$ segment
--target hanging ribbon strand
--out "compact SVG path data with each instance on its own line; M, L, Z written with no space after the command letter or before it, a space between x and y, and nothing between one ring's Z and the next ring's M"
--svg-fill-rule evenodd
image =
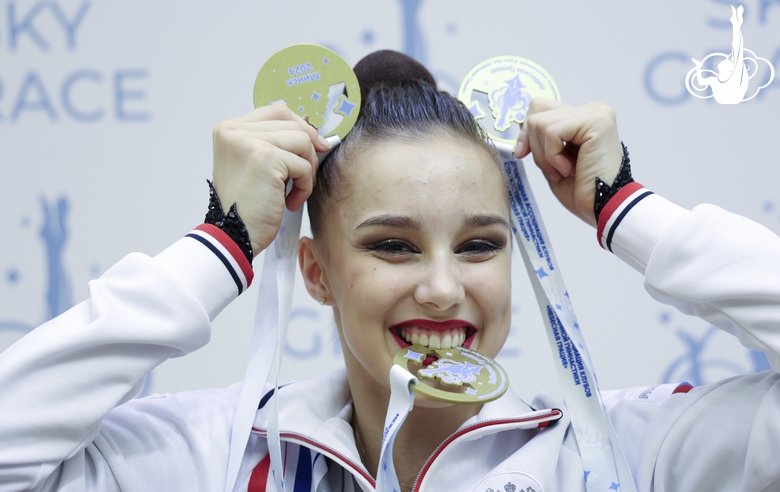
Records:
M531 281L546 328L548 339L583 463L586 488L589 492L615 490L623 492L635 492L635 486L625 457L603 403L593 365L578 323L547 233L522 164L512 157L512 147L502 142L494 142L504 160L504 167L510 199L513 232Z
M297 246L301 228L302 208L295 213L285 209L279 232L271 245L266 249L258 295L249 360L232 429L225 492L231 492L239 488L238 475L260 399L264 393L275 359L276 371L267 438L271 464L270 472L278 492L285 490L278 417L279 376L293 299ZM353 127L360 109L361 95L356 76L347 63L331 50L317 45L294 45L275 53L260 69L255 83L254 94L255 107L279 103L287 104L291 109L317 128L330 144L330 152L317 154L320 165ZM288 182L287 194L292 188Z

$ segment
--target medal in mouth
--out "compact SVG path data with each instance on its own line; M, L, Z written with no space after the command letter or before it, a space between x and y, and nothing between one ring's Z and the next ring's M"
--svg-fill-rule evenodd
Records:
M503 368L493 360L475 351L466 348L434 349L413 344L399 351L394 358L394 364L398 365L410 372L409 363L423 367L416 371L416 376L421 380L429 380L428 384L420 380L411 387L415 392L434 399L454 403L485 403L496 399L503 395L508 388L508 378ZM428 360L434 361L427 365Z

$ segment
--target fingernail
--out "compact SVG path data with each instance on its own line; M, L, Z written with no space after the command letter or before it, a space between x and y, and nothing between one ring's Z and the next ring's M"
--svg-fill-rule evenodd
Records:
M562 178L562 176L561 176L556 173L549 173L545 172L544 174L548 180L554 183L559 183Z
M513 153L514 157L519 158L520 158L521 155L523 151L523 143L520 141L518 141L515 146Z
M321 145L327 149L331 148L330 147L330 144L323 136L318 134L318 138Z

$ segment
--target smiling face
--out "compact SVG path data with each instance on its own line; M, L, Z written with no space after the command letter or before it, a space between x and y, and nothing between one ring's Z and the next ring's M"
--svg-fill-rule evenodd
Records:
M309 243L321 271L318 275L304 273L309 291L333 305L351 382L355 379L389 388L388 374L395 353L412 342L439 348L462 345L494 358L506 340L510 323L511 292L510 277L511 250L508 202L500 170L486 150L442 135L419 141L392 140L375 143L352 156L347 166L344 194L324 208L323 235L315 242Z

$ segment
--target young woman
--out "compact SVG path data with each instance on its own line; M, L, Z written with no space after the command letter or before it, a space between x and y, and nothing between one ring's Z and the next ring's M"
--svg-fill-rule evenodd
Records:
M155 257L131 253L90 285L90 299L35 330L0 355L0 490L219 491L225 487L227 456L239 386L130 400L149 371L168 358L185 355L208 342L211 321L253 278L249 259L267 247L277 234L284 207L297 210L307 199L314 237L300 240L299 260L307 290L316 299L332 307L344 353L345 368L268 393L261 402L239 474L237 490L272 490L266 439L269 399L278 396L287 490L330 491L373 490L389 394L388 374L395 354L410 341L429 346L465 346L494 358L509 333L511 244L508 200L498 159L468 111L450 95L436 91L432 76L411 60L395 54L378 65L370 56L355 67L366 97L358 124L319 169L315 153L328 148L313 128L282 106L265 107L216 126L214 133L214 185L221 204L236 204L242 223L203 225ZM574 214L598 228L600 243L645 275L646 290L657 299L710 322L739 337L745 346L765 352L775 370L780 364L780 239L763 227L707 204L688 212L633 183L594 208L597 178L611 184L620 171L623 155L612 111L601 103L578 107L534 100L517 146L518 158L532 154L559 200ZM604 398L640 490L780 490L780 383L776 371L727 380L695 390L669 385L611 393ZM402 490L486 490L584 491L586 477L564 403L540 396L529 405L510 393L486 405L450 405L419 398L395 441L394 462ZM544 408L561 408L562 417L554 423L527 417ZM285 183L291 179L295 188L285 199ZM240 239L243 224L249 239Z

